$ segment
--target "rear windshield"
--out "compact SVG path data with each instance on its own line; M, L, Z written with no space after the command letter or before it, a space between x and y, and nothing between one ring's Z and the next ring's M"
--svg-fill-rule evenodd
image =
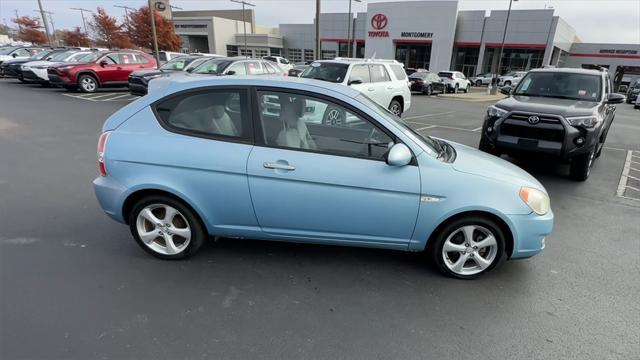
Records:
M438 76L441 77L452 79L453 77L453 73L449 72L440 72L439 71Z
M340 83L344 81L349 65L347 64L336 63L314 62L302 73L301 78L309 78L326 81L337 83Z
M420 79L426 79L428 74L429 73L421 72L417 72L410 75L409 78Z
M601 96L601 76L595 75L571 73L549 72L533 72L526 75L520 82L514 91L514 95L518 95L538 97L545 97L598 102Z

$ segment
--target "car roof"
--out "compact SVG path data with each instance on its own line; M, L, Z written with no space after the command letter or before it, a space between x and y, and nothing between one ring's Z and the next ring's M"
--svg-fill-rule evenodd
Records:
M570 68L543 68L539 69L534 69L529 72L535 73L539 72L562 73L572 73L576 74L595 75L600 76L604 73L602 71L590 69Z
M180 76L171 77L168 87L169 93L198 88L212 86L254 86L277 87L296 89L302 89L306 87L314 87L316 92L322 93L328 90L340 93L351 98L358 96L360 92L350 87L339 84L319 80L295 77L284 77L276 75L263 75L257 76L253 75L245 76L206 76L194 74L184 74Z
M321 60L312 61L315 63L335 63L348 65L353 64L374 64L378 65L380 64L401 65L405 65L397 61L380 59L381 60L373 59L366 59L343 59Z

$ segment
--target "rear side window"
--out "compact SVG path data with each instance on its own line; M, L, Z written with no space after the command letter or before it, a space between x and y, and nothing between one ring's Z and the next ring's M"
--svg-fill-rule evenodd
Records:
M360 78L362 81L362 83L368 83L371 81L370 78L369 68L368 65L354 65L352 68L349 79L350 82L356 78Z
M391 80L389 75L387 71L383 65L370 65L370 69L371 79L372 82L382 82L389 81Z
M271 74L278 73L277 69L272 65L267 62L264 62L263 65L264 69L265 67L266 72Z
M191 136L237 140L249 140L251 136L250 116L248 112L249 108L246 91L237 89L227 89L223 90L211 90L192 92L175 96L162 100L155 105L155 111L162 125L167 130Z
M261 63L257 61L248 61L244 63L247 65L247 71L249 75L260 75L265 73L263 69L262 68Z
M395 76L398 80L402 80L406 79L406 75L405 71L403 67L399 65L390 65L390 67Z
M243 62L237 62L233 64L225 71L228 73L232 71L233 71L233 75L245 75L247 74L246 69Z

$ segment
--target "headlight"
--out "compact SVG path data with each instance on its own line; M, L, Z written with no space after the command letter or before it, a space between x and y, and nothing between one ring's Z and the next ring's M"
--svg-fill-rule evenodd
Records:
M507 114L509 112L505 110L497 107L495 106L489 106L487 109L487 115L490 117L501 117Z
M529 206L536 214L541 215L545 215L549 211L550 207L550 200L547 194L541 191L534 188L526 187L522 187L520 190L519 195L523 202Z
M581 116L577 117L570 117L566 118L570 125L575 126L577 126L587 128L592 128L597 125L599 121L598 117L594 116Z

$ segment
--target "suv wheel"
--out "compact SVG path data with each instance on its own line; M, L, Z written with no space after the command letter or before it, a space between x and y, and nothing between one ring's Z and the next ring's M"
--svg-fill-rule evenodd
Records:
M440 272L448 276L466 279L473 279L494 268L505 256L505 237L499 226L493 221L481 216L468 216L454 221L447 225L432 239L433 243L430 249L430 254L434 263Z
M99 86L97 81L93 76L89 75L81 75L78 80L78 86L81 91L87 93L91 93L96 92Z
M428 85L424 91L424 94L428 96L431 96L433 92L432 87L431 85Z
M484 135L482 135L480 141L478 148L479 150L484 152L495 156L500 157L500 152L498 151L493 147L491 145Z
M508 80L504 82L504 86L511 86L512 82Z
M398 116L398 117L401 116L402 112L402 106L399 101L394 99L391 102L388 109L394 114Z
M465 93L469 93L471 85L469 84L468 84L464 91Z
M457 84L455 84L453 91L454 94L457 94L459 90L459 85Z
M476 86L481 87L483 85L482 80L477 80L476 82Z
M596 150L595 147L589 153L577 156L572 159L570 167L570 176L573 180L580 181L585 181L589 177L592 165L595 158L595 154Z

